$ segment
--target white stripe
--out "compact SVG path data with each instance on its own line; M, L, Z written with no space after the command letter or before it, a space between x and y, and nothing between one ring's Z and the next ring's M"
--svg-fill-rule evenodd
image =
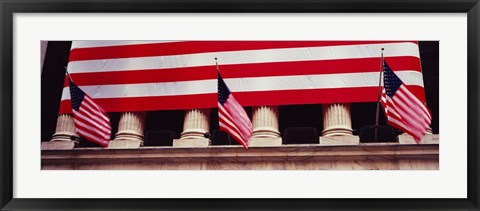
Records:
M421 113L419 113L419 110L417 106L413 105L412 106L413 102L406 98L402 95L397 92L396 95L393 100L397 103L398 106L397 109L402 110L409 114L413 119L417 120L418 123L423 123L423 122L427 123L428 119L423 117L424 116L420 117Z
M221 129L222 129L226 132L231 136L233 137L235 141L243 145L242 143L245 143L246 146L247 144L248 146L247 141L246 141L242 138L234 131L233 131L229 128L222 124L219 125Z
M426 118L431 119L431 117L429 112L424 104L414 95L404 86L400 86L400 89L403 90L402 94L405 93L405 96L409 98L417 104L423 111L426 116Z
M235 99L231 94L228 100L225 102L223 106L233 118L232 118L235 122L239 130L239 131L244 139L248 139L252 132L251 129L252 129L252 125L249 118L244 109Z
M103 121L108 122L109 122L109 120L102 112L98 110L94 110L90 105L88 102L83 102L81 106L85 108L83 108L86 113L91 114L95 114L95 118L100 118L101 121L103 118Z
M415 116L421 116L422 119L426 121L426 120L430 119L428 114L423 109L424 106L421 103L417 103L418 100L416 98L412 99L406 96L409 93L404 93L404 91L407 89L401 90L397 91L396 95L398 96L395 96L406 104L408 104L409 108L416 108L411 111L414 112ZM410 95L412 95L411 92Z
M216 56L222 65L233 64L258 63L275 62L298 61L327 60L378 57L381 53L381 48L385 48L384 57L399 56L410 56L419 57L418 44L410 43L394 43L378 44L356 45L292 48L257 50L232 51L226 52L215 52L166 56L145 57L112 59L77 61L70 62L67 69L71 73L101 72L125 70L136 70L157 69L186 67L209 66L214 65L214 59Z
M392 115L399 118L400 120L401 116L398 113L395 108L395 104L392 100L388 95L385 95L385 100L386 98L385 105L386 109L388 109L388 115ZM389 106L389 103L393 105L391 106Z
M398 107L394 101L389 97L388 96L388 100L391 105L392 103L392 107L388 106L387 105L389 114L388 115L388 120L391 121L391 119L395 119L399 121L397 122L396 123L404 129L400 128L398 129L405 130L403 129L407 130L411 131L412 129L412 127L408 127L404 122L405 118L408 120L407 123L410 123L415 120L413 120L404 115L400 115L401 112L402 113L402 110L398 111ZM395 122L394 120L393 122Z
M93 112L97 113L98 117L103 119L107 122L111 122L110 121L108 117L98 105L94 102L93 101L88 95L85 95L84 99L85 101L86 102L81 104L86 107L86 108L92 112ZM94 107L96 108L93 108Z
M220 113L219 114L219 121L220 119L226 122L224 123L229 126L231 128L238 132L239 132L238 127L232 122L227 118Z
M103 132L107 133L111 131L111 128L106 127L107 123L103 122L97 122L98 120L94 118L87 117L82 113L77 111L73 109L72 108L74 115L78 118L88 122L89 123L98 127L98 129L103 131ZM88 112L87 115L89 115ZM108 125L109 127L109 124Z
M249 138L249 134L252 132L248 130L251 128L251 123L247 120L243 118L233 118L231 113L232 112L226 111L230 109L226 108L226 106L219 105L219 118L221 118L234 129L237 131L244 141L245 140ZM244 110L239 113L247 115L246 114ZM228 119L231 119L235 122L232 122ZM225 115L229 118L227 118L222 115Z
M107 40L103 40L101 41L74 41L73 40L71 49L83 48L100 47L116 46L129 45L145 44L162 43L177 42L181 42L179 41L125 41Z
M396 110L397 109L395 109L391 107L386 107L388 108L389 116L398 118L402 118L401 117Z
M387 116L387 122L392 122L396 124L400 127L403 127L401 128L397 128L399 129L403 131L403 130L407 130L407 128L404 124L403 122L403 118L399 115L395 107L395 104L389 96L385 94L385 89L383 89L383 92L382 92L386 100L385 104ZM393 104L393 106L389 106L389 103Z
M80 129L76 128L77 133L78 133L83 136L90 140L91 141L98 142L96 143L100 142L102 143L110 141L108 140L110 139L103 140L105 139L100 139L100 138L87 132Z
M223 115L221 114L227 115L225 116L229 118L223 118L228 122L232 122L230 123L235 124L228 119L232 119L233 121L233 119L229 112L218 102L217 104L218 106L219 112L219 116Z
M224 114L220 112L217 114L219 115L219 119L223 119L227 125L228 125L233 128L237 129L239 131L237 126L232 122L231 122L229 118L231 118L228 113L224 115L226 115L227 116L222 115ZM223 107L219 107L220 110Z
M408 129L407 128L403 123L398 120L393 118L389 118L388 121L391 122L395 123L396 124L401 127L404 127L402 128L398 128L402 130L404 129Z
M75 115L77 116L75 120L77 120L74 122L78 121L82 121L85 124L89 124L93 126L97 126L97 127L96 131L97 130L104 133L104 134L108 134L111 133L111 129L108 129L108 130L101 126L100 126L94 122L93 123L91 119L86 119L85 117L80 114L76 113Z
M246 143L248 142L246 141L234 130L228 127L228 125L224 125L223 123L219 122L219 127L224 129L228 131L225 131L230 134L237 142L241 142Z
M82 122L77 119L75 119L75 124L76 124L82 127L87 129L91 132L92 132L97 135L102 137L103 138L108 139L110 138L110 134L109 133L105 133L101 131L100 131L96 128L90 126Z
M225 81L232 92L269 91L294 90L333 88L375 87L378 87L378 73L372 72L370 73L354 73L291 76L261 77L245 78L225 79ZM178 82L150 83L135 84L107 85L81 86L79 87L91 97L95 99L104 98L112 98L135 97L187 95L192 94L204 94L217 92L217 79L211 79L207 80L188 81ZM406 85L415 85L423 87L422 73L415 71L400 71L396 73ZM65 86L62 96L62 100L70 98L69 88Z
M425 126L422 123L421 119L417 119L419 118L413 113L412 114L411 108L410 108L404 104L394 97L393 101L397 104L396 107L395 107L404 121L408 128L412 130L411 132L415 132L415 130L423 130L421 129Z
M230 124L229 123L225 124L224 123L219 121L219 126L224 128L227 129L229 133L233 136L238 136L236 137L242 140L244 140L242 136L239 134L238 129L237 127Z
M159 96L164 96L187 95L192 94L217 93L217 79L212 79L210 80L203 80L183 82L148 83L138 84L112 85L78 86L91 97L95 99L106 98L138 97ZM64 87L62 96L62 100L66 99L70 99L69 87Z
M226 83L232 92L264 91L289 90L311 89L332 88L370 87L378 87L378 73L374 72L370 72L368 73L354 73L332 74L311 75L289 76L260 77L252 78L246 78L224 79ZM404 70L396 73L406 85L417 85L423 87L422 73L415 71Z
M83 108L86 104L87 103L82 103L78 112L76 111L75 110L76 114L82 115L83 118L88 118L97 123L107 128L107 130L110 130L110 123L109 119L103 119L99 116L98 111L94 111L92 112L87 109ZM85 116L86 114L88 116ZM83 115L84 113L85 115ZM101 113L100 115L102 115Z
M396 122L397 124L403 126L401 127L405 127L403 123L403 118L402 120L401 116L397 115L393 115L393 111L392 113L391 111L395 109L389 108L389 112L391 113L388 114L388 120L390 121L394 120L398 121Z

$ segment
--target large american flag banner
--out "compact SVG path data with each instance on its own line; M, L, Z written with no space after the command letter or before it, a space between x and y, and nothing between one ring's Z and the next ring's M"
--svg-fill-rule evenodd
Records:
M397 75L389 66L385 61L383 64L384 72L384 86L381 100L387 120L388 124L397 128L412 136L418 144L421 140L430 125L431 121L431 114L424 102L420 101L407 87Z
M217 57L222 66L222 76L240 104L245 106L300 104L314 104L356 102L375 102L377 98L378 76L381 48L385 48L384 54L403 82L421 102L425 100L419 53L418 42L414 41L73 41L67 69L78 86L94 99L106 112L137 111L202 108L213 108L217 106L217 77L214 58ZM68 81L66 79L59 113L71 113L71 108Z
M222 130L230 134L230 135L247 149L248 149L248 142L251 136L253 129L252 124L247 114L244 109L233 96L219 72L218 73L218 104L219 126L220 130Z
M104 112L102 108L95 103L92 99L79 88L69 79L69 85L71 96L71 101L74 120L75 127L78 134L90 141L100 145L100 146L107 147L109 143L111 134L111 128L110 121L108 115Z

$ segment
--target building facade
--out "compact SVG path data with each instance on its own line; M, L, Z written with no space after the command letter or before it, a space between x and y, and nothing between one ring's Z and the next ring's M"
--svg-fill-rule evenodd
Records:
M140 169L163 170L178 169L191 170L307 170L353 169L364 170L437 170L439 166L439 135L429 132L418 145L411 136L403 134L387 142L365 143L374 141L364 135L361 143L361 132L353 129L352 103L338 103L309 106L322 115L317 117L309 115L295 117L320 121L321 125L298 124L302 127L281 127L282 123L289 122L296 114L291 112L283 117L282 106L256 106L248 108L254 129L248 151L239 145L231 143L232 139L218 131L218 125L212 126L212 122L217 121L216 109L190 109L183 111L182 128L178 136L174 134L163 140L172 140L160 144L152 142L158 136L169 134L164 131L147 131L148 124L157 124L157 122L174 122L170 119L162 119L147 121L152 112L117 112L118 119L112 119L115 128L112 132L112 139L108 147L82 146L82 140L76 132L73 117L69 114L57 114L55 130L50 139L42 141L42 170L111 170ZM48 67L48 53L45 66L42 75ZM49 42L49 49L53 42ZM370 113L365 115L374 116ZM359 117L364 118L362 113Z

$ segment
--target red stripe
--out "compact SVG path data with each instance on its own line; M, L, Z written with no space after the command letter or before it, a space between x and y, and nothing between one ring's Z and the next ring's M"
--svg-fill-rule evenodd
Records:
M220 119L222 119L221 115L222 116L224 117L222 118L232 123L236 127L237 127L234 120L231 118L230 114L229 114L226 112L224 112L225 108L224 107L219 105L218 108L219 115ZM223 123L228 124L226 121ZM239 134L241 134L239 130L238 133Z
M233 126L230 125L225 121L223 121L223 123L232 127L237 130L238 135L243 139L241 140L247 140L250 138L252 131L252 125L246 113L245 112L244 108L239 105L238 104L238 109L239 110L235 109L228 108L227 103L225 103L224 106L219 105L219 112L221 120L227 120L231 122Z
M311 104L340 103L370 102L377 102L377 95L378 87L364 87L362 88L348 88L326 89L300 90L267 91L257 92L238 92L234 93L235 97L239 103L243 106L279 105ZM418 86L411 86L410 90L414 90L413 94L423 93L424 89ZM267 104L264 102L270 102Z
M90 116L93 119L98 123L109 123L109 121L108 116L101 111L97 110L93 110L89 108L94 107L97 105L92 105L85 101L81 104L79 112L80 113L86 116Z
M419 121L421 120L416 119L416 118L415 114L411 113L408 111L407 111L405 107L398 105L397 104L396 110L399 114L403 120L403 122L409 129L416 131L420 131L422 128L423 127L421 123Z
M419 102L420 101L413 96L410 96L413 94L407 89L401 89L405 87L404 86L403 84L400 89L397 93L395 99L400 101L404 103L406 106L406 108L410 109L413 117L417 119L419 123L424 122L428 125L430 123L429 118L425 110L424 111L425 106Z
M355 59L346 59L328 60L308 61L286 62L264 63L233 65L223 65L219 68L224 78L262 77L269 76L294 76L303 75L326 74L352 73L375 72L379 72L379 68L380 58L359 58ZM398 70L412 70L420 72L420 59L416 57L406 56L400 57L388 57L394 67Z
M145 83L174 82L181 81L191 81L198 80L215 79L217 76L215 66L204 66L202 67L179 68L163 69L158 69L127 71L100 72L88 73L71 73L72 80L79 86L94 85L130 84ZM64 87L68 87L68 79L65 79L64 83Z
M220 127L224 128L229 131L225 131L227 132L239 142L245 142L245 141L241 135L241 134L239 130L236 126L233 126L227 123L226 123L225 119L221 118L219 118L219 122L225 124L222 126L221 124Z
M217 93L212 93L208 94L189 95L177 96L146 97L121 98L117 98L95 99L95 102L100 106L107 112L137 111L162 110L188 109L197 108L211 108L216 107L217 101ZM65 100L61 102L59 113L71 113L71 104L70 100Z
M82 123L102 132L107 133L111 131L111 127L109 122L105 122L99 123L92 118L88 116L85 115L87 114L80 112L76 112L75 115L75 120L81 123Z
M92 129L82 126L76 122L75 121L75 126L80 129L90 134L91 135L98 137L98 138L103 140L108 139L110 138L111 132L105 133L103 131L99 131L98 128L92 128ZM81 121L78 119L75 120L82 122L88 126L94 127L93 126L89 124L84 122L85 121Z
M252 132L252 123L249 118L243 107L237 102L233 96L234 95L230 95L230 97L224 102L223 107L230 115L234 121L235 125L237 126L241 133L239 134L245 139L249 139Z
M406 132L410 134L418 141L427 129L429 124L427 124L425 119L418 116L418 115L416 110L420 108L410 107L411 103L406 104L407 108L397 103L401 98L398 97L400 96L396 96L393 100L397 106L396 109L399 113L403 119L403 123L407 126L409 130L403 132ZM407 110L410 109L412 110Z
M401 42L416 42L412 41L191 41L187 42L159 43L116 46L98 47L83 48L71 49L69 61L94 60L101 59L124 58L176 55L212 52L231 51L250 50L265 49L288 48L304 47L323 46L359 45L366 44L392 43Z
M388 124L396 128L400 129L400 130L405 132L406 131L410 131L408 129L401 126L393 122L388 122Z
M371 102L376 102L377 98L377 87L364 87L362 88L348 88L326 89L298 90L265 91L257 92L238 92L234 93L237 101L243 106L280 105L311 104L338 103ZM138 111L161 110L187 109L200 108L213 108L217 106L217 93L211 93L207 94L190 95L174 96L146 97L121 98L101 99L95 99L95 102L107 112ZM417 86L409 86L409 90L416 96L423 95L420 100L424 101L424 88ZM60 106L60 113L71 113L71 105L70 100L63 100ZM269 102L267 105L265 102Z
M224 78L261 77L272 76L280 76L322 74L354 73L367 72L379 72L379 66L380 58L363 58L359 59L350 59L332 60L310 61L286 62L247 64L221 65L220 70ZM158 69L127 71L99 72L89 73L70 73L74 83L80 86L93 85L128 84L144 83L165 82L186 81L212 79L216 79L216 66L203 66L201 67L175 68L165 69ZM389 65L398 70L408 70L421 71L420 64L420 59L416 57L405 56L403 57L388 57ZM65 78L64 87L68 87L68 78Z
M90 106L91 108L96 109L95 111L99 112L99 114L102 114L98 116L101 117L102 117L101 115L103 115L104 120L105 119L109 119L107 114L105 112L103 108L97 105L95 101L88 95L85 95L85 96L84 100L86 104Z
M88 140L89 140L100 145L104 147L108 146L109 138L105 138L101 135L94 133L93 134L88 132L88 129L86 129L76 124L74 125L79 129L85 131L86 133L90 133L88 135L94 137L87 137L87 134L85 134L82 132L77 130L78 133Z
M423 103L416 98L405 86L401 86L399 91L407 98L404 100L407 100L412 103L411 107L418 108L418 109L417 113L423 117L427 119L431 120L431 117L430 112L424 103Z
M227 132L231 137L239 143L244 146L245 149L248 149L248 145L246 141L245 141L240 137L236 135L231 134L230 128L226 127L220 126L220 130Z

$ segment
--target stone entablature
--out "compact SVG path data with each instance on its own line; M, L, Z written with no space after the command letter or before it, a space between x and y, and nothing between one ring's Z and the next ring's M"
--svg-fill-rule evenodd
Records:
M299 170L342 169L369 170L383 169L396 170L412 170L416 169L429 170L439 170L439 144L402 144L372 143L368 144L327 146L316 144L311 144L253 147L246 150L241 146L213 146L198 148L152 147L143 147L135 149L78 148L66 150L42 150L42 170L49 170L112 170L116 169L121 170L133 169L156 170L178 169L187 170L252 170L256 169Z

